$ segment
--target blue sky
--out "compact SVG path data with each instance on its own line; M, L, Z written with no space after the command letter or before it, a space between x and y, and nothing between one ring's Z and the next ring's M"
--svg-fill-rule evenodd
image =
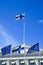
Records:
M25 22L25 43L31 46L37 43L38 42L40 42L40 48L43 48L43 0L0 0L0 49L5 46L6 46L10 44L12 44L12 46L16 46L22 44L23 44L23 22ZM15 18L16 14L20 14L21 13L25 13L25 17L24 20L17 20L19 21L15 20Z

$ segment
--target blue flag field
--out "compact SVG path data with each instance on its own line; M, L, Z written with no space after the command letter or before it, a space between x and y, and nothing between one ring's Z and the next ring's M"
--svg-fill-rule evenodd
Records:
M1 49L2 53L2 55L9 54L11 50L11 45L9 45Z
M29 48L27 53L38 52L39 52L39 43L36 43L36 44Z

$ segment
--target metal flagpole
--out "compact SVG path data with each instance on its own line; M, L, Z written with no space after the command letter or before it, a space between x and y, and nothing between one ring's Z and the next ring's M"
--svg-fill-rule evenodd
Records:
M16 16L16 20L19 20L22 19L20 20L24 19L25 15L25 13L17 15ZM25 22L23 22L23 43L25 43Z
M23 42L25 45L25 22L23 22Z
M23 44L25 44L25 19L23 22ZM23 19L24 19L25 13L24 14L16 15L16 20ZM24 49L24 58L26 55L25 50L25 46Z
M25 20L23 23L23 44L25 45ZM25 46L24 47L24 55L25 53Z
M40 56L40 41L39 43L39 58ZM41 65L41 64L40 60L42 59L39 59L40 65Z
M16 16L16 20L19 20L22 19L20 20L24 19L25 15L25 13L17 15ZM25 44L25 22L23 22L23 44Z

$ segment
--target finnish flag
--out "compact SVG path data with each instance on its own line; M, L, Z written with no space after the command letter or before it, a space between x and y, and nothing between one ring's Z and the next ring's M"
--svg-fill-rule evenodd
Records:
M24 19L25 15L25 13L17 15L16 16L15 18L17 19L15 20Z
M20 44L18 51L18 53L23 54L24 52L24 48L25 50L24 45L25 44L21 45Z

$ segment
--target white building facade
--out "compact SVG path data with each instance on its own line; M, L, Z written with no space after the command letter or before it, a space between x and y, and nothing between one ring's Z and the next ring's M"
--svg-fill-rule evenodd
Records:
M8 54L2 56L2 53L0 53L0 65L43 65L43 49L39 49L41 50L39 52L27 53L29 54L25 53L29 50L27 49L31 47L29 46L24 44L21 46L25 48L21 50L19 54L18 51L15 50L19 47L17 46L13 48L12 49L12 53Z

